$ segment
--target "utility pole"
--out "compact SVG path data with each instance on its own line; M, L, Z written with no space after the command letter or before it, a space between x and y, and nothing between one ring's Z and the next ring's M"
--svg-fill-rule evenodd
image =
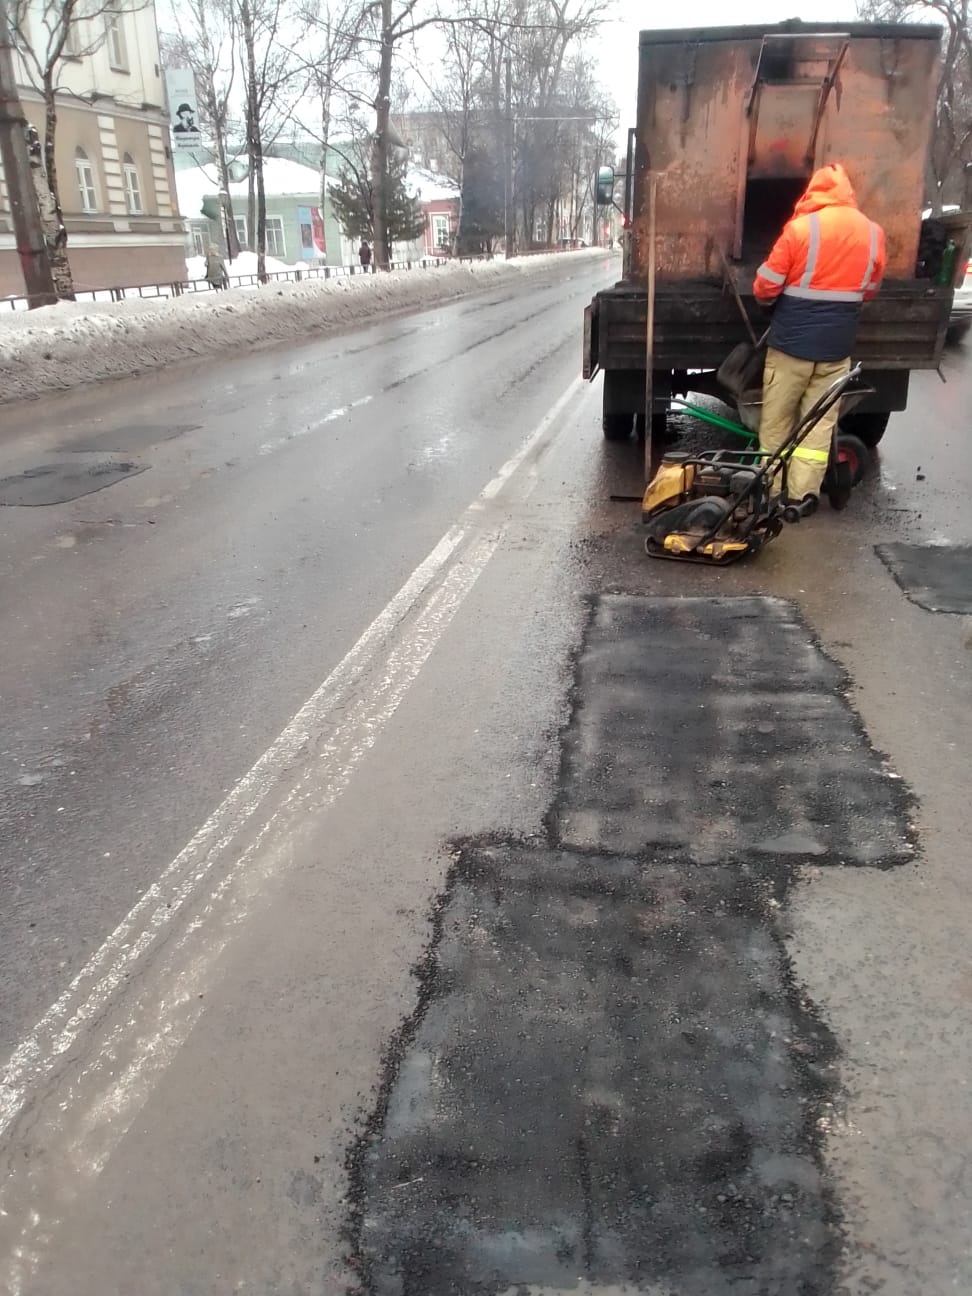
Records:
M594 167L591 191L592 201L592 234L591 245L594 249L600 247L599 227L600 223L597 200L597 179L600 167L600 150L594 154Z
M48 250L42 227L27 140L28 124L24 114L15 78L12 37L6 0L0 0L0 155L2 159L16 243L30 309L56 303L57 299Z
M514 192L514 123L512 107L512 57L508 52L505 58L506 102L506 128L505 237L505 259L509 259L514 255L515 221Z

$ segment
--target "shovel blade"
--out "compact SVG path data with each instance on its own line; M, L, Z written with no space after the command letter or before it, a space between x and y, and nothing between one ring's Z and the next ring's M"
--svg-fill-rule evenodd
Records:
M744 342L736 345L722 363L717 371L717 379L724 388L737 398L750 391L761 386L762 374L766 351L765 344L755 348L751 343Z

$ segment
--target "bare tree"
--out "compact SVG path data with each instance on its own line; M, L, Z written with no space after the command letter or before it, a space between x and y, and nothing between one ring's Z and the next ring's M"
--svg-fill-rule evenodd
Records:
M487 38L481 25L482 17L477 0L461 0L456 16L466 15L468 22L450 21L444 32L444 56L434 77L429 75L418 60L414 60L410 70L426 90L429 107L437 119L440 137L446 148L446 169L459 188L457 222L452 234L452 251L458 250L463 237L463 198L466 162L481 130L486 115L481 95L486 69Z
M67 252L68 237L63 217L55 148L58 120L58 96L62 91L62 75L67 62L94 54L105 45L121 15L145 7L139 0L12 0L9 20L30 82L42 96L44 104L44 126L41 135L43 166L36 169L39 205L57 296L64 299L74 299L74 285Z
M237 69L237 26L235 10L230 0L183 0L178 8L179 32L161 37L163 65L167 67L188 67L193 71L202 120L211 138L223 213L228 257L232 260L239 256L240 247L230 189L230 165L234 158L230 142L231 113L235 92Z
M416 20L415 12L420 0L405 0L399 11L395 13L395 0L374 0L369 10L377 29L378 57L377 92L374 103L376 121L373 143L372 173L374 186L373 213L375 262L380 269L388 269L390 264L390 242L387 224L389 163L396 145L390 131L391 93L396 47L403 38L430 24L433 19Z
M303 115L300 120L301 127L320 145L321 204L323 209L326 198L328 152L337 114L337 104L364 98L358 83L362 72L358 56L366 12L363 0L322 0L319 4L306 3L301 14L303 28L299 42L290 53L305 75L305 95L312 97L317 109L316 122L309 127Z
M403 161L407 158L407 151L391 125L393 75L396 53L402 42L433 25L464 25L472 20L465 15L447 16L438 11L419 17L420 0L401 0L396 13L396 0L370 0L367 11L372 27L372 44L378 48L377 91L374 102L376 122L373 138L373 149L375 257L378 267L387 269L390 261L390 241L388 235L386 212L388 203L389 169L390 160Z
M559 171L554 180L558 195L554 204L554 216L559 218L562 235L573 240L580 239L590 211L592 236L596 237L594 202L595 175L599 166L614 155L613 133L616 126L615 108L608 93L597 83L594 65L581 46L579 52L571 56L565 65L560 96L561 111L555 141L555 154ZM553 238L552 224L548 224L548 242Z
M264 177L265 150L280 130L288 115L286 100L288 93L294 88L297 70L289 51L281 38L287 15L284 0L234 0L238 27L242 44L242 67L245 96L244 113L249 174L248 229L256 228L257 275L261 282L266 282L266 197Z
M516 17L512 31L511 50L513 102L511 110L517 121L514 184L526 239L535 240L537 228L544 228L546 241L551 242L562 177L564 139L569 133L570 119L584 114L566 85L565 70L570 52L596 31L605 16L606 0L529 0Z
M529 129L513 141L515 119L552 118L565 60L572 45L595 31L605 15L610 0L474 0L466 11L440 10L418 17L419 0L395 0L371 0L370 8L378 51L374 176L376 183L376 260L387 265L388 253L383 214L385 199L383 177L387 176L389 155L396 142L390 133L391 87L396 51L403 40L434 24L446 29L474 28L487 39L475 52L486 105L496 131L505 135L508 169L533 177L538 166L548 169L549 157L539 130ZM540 196L536 191L522 196L524 223L529 232ZM552 179L543 192L548 196Z
M969 0L859 0L859 13L862 18L883 21L938 20L943 27L942 58L936 106L935 130L927 180L928 198L934 211L940 214L943 203L956 199L964 208L972 207L972 32Z

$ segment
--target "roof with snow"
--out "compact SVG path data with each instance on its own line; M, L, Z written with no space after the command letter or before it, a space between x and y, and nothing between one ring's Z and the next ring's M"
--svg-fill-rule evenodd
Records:
M449 177L439 172L433 172L420 167L409 166L406 178L406 189L410 196L425 202L447 199L457 199L459 195L459 185Z
M319 199L321 184L320 171L286 159L265 157L263 167L265 189L268 197L298 196ZM188 219L198 219L201 215L201 205L204 197L217 195L219 188L215 167L195 167L175 171L176 184L181 214ZM230 183L229 190L233 197L247 197L249 182L245 179Z

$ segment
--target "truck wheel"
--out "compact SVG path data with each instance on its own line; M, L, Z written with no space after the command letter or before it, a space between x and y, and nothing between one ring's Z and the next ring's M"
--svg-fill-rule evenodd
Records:
M617 442L627 440L630 436L632 428L632 414L605 413L602 417L602 427L604 438L609 441Z
M890 414L887 410L877 412L857 412L846 415L840 422L841 430L857 438L869 449L876 447L880 442L888 426Z

